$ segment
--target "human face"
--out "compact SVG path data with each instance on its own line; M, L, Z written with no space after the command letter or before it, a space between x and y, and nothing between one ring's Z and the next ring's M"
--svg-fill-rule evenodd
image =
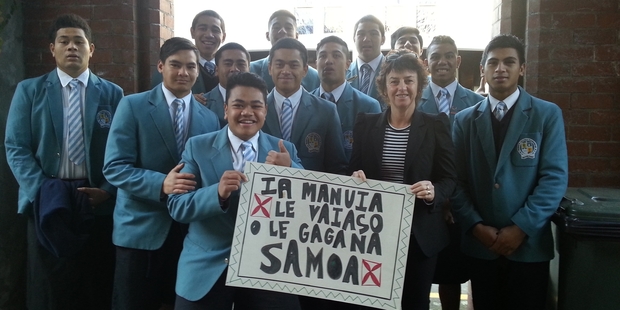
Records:
M399 49L405 49L409 50L418 55L421 55L422 47L421 49L420 43L416 35L412 33L410 34L406 34L402 36L399 37L395 43L395 45L394 49L398 50Z
M239 72L249 72L249 61L246 54L242 51L233 49L223 51L218 63L216 67L216 73L218 77L220 84L225 88L227 84L228 77L234 73Z
M418 87L418 81L417 72L410 70L405 70L403 71L391 71L388 75L386 79L387 88L386 88L390 106L396 110L406 110L415 109L415 105Z
M221 20L212 16L202 15L197 20L195 28L190 28L191 35L194 40L202 58L206 60L210 60L214 58L215 53L225 39L226 35L221 28Z
M279 39L287 37L298 39L298 35L296 25L296 21L290 17L284 16L278 16L270 21L269 26L269 30L266 34L266 38L270 41L272 47Z
M456 78L456 71L459 67L461 62L461 58L453 45L445 43L433 44L427 48L427 58L424 62L428 68L432 81L440 87L444 87L453 82Z
M303 60L299 50L295 49L286 49L284 48L275 50L273 55L271 55L271 61L269 65L269 73L272 77L276 90L283 96L288 97L299 90L302 80L305 76L308 69L307 65L303 65Z
M57 67L62 71L75 78L85 71L88 67L90 58L91 58L95 48L93 44L89 42L85 35L84 31L80 28L61 28L58 29L54 43L50 43L50 50L54 59L55 57Z
M253 137L262 127L264 123L267 111L267 107L264 98L263 93L257 88L245 86L236 86L229 92L229 98L225 107L225 118L231 131L234 135L242 140L246 141Z
M329 91L345 82L346 72L351 62L348 57L344 48L342 45L334 42L328 42L320 47L317 53L318 54L317 61L317 69L322 85Z
M519 77L524 75L525 71L525 64L519 64L518 52L513 48L497 48L488 52L488 56L484 66L481 66L481 74L485 76L486 81L489 86L489 94L493 97L499 100L503 100L515 91L517 88Z
M359 57L365 62L369 62L378 56L381 52L381 45L383 45L385 41L385 37L381 33L379 29L379 25L369 22L363 22L358 24L355 34L354 40Z
M195 51L190 50L180 50L171 55L162 64L161 59L158 63L158 71L162 74L164 86L178 98L184 97L191 92L191 89L197 79L198 73L198 62Z

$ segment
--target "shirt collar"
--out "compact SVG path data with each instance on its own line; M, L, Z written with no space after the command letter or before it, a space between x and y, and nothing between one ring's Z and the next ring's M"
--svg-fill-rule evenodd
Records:
M515 104L518 99L520 92L519 88L517 88L514 92L503 100L500 100L503 101L506 105L506 111L510 109ZM494 111L496 106L500 101L489 94L488 96L490 105L491 105L491 111Z
M234 153L238 153L243 142L246 142L233 134L231 130L227 125L227 133L232 149ZM248 140L252 145L255 152L258 154L258 138L260 134L259 130L255 135Z
M344 90L345 86L347 82L345 80L341 85L334 89L331 93L334 97L334 98L337 103L342 94ZM321 85L320 87L319 94L321 96L326 92Z
M201 55L199 61L199 62L202 67L204 67L205 63L208 61L214 64L215 64L215 59L209 60L204 59Z
M162 89L167 103L169 107L170 107L175 99L182 99L185 103L185 107L188 108L190 104L192 95L191 90L189 94L182 98L178 98L173 94L165 87L163 83L162 84Z
M383 55L381 52L378 56L369 62L367 63L370 65L373 70L373 72L376 72L381 61L383 57ZM358 68L358 72L361 72L361 66L366 63L361 59L358 56L357 62Z
M450 95L450 98L454 98L454 96L457 86L458 83L455 79L454 81L445 87L442 87L447 90ZM437 98L439 94L439 91L443 88L434 83L435 82L430 81L429 84L431 88L434 97Z
M57 73L62 86L62 87L66 87L69 83L72 79L75 79L63 71L59 68L57 68ZM78 79L82 83L84 87L87 87L89 79L90 74L90 70L88 69L87 69L79 75L76 79Z
M291 102L292 108L294 109L299 103L300 102L303 91L303 87L300 86L299 90L297 91L289 97L288 98ZM274 100L280 109L281 110L283 102L286 98L278 92L276 88L273 89L274 93Z

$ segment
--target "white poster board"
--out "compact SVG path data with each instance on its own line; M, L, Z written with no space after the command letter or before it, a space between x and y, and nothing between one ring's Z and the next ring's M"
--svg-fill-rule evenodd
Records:
M363 182L356 178L251 162L245 167L248 180L242 186L226 284L233 286L270 290L386 309L400 309L415 196L409 192L407 185L370 180Z

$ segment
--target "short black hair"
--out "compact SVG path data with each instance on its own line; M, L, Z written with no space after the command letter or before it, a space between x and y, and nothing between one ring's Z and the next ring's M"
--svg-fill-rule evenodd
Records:
M199 18L203 16L210 16L220 20L220 25L223 32L226 32L224 19L216 12L212 10L206 10L199 12L193 19L191 28L193 29L195 28Z
M489 42L484 51L481 60L481 65L484 66L486 62L488 57L488 53L495 49L502 48L512 48L516 50L518 55L519 65L525 64L525 46L523 42L516 36L511 34L501 34L496 36Z
M52 24L50 28L49 35L49 39L51 43L55 42L58 30L62 28L79 28L83 30L87 40L92 44L92 32L90 27L86 21L81 17L75 14L65 14L57 17Z
M199 59L199 52L196 46L192 42L187 39L179 37L174 37L165 41L163 45L161 46L160 51L159 60L163 63L165 63L166 59L179 51L184 50L190 50L194 52L196 56L196 60L198 63Z
M391 36L391 48L394 49L396 43L401 36L408 34L414 34L417 38L420 44L420 48L423 49L423 39L418 29L413 27L400 27L400 28L393 32Z
M316 49L316 53L318 53L320 48L324 45L328 43L335 43L340 45L344 47L345 56L347 59L351 59L349 50L347 45L345 41L340 38L340 37L332 35L324 38L318 43Z
M454 40L449 36L445 35L439 35L434 37L433 38L428 47L427 50L433 45L445 44L449 44L453 46L457 51L458 54L458 49L456 45Z
M271 64L272 56L276 50L281 49L294 49L299 51L302 58L303 65L306 66L308 63L308 55L306 47L302 43L296 39L292 38L282 38L275 43L271 48L269 53L268 62Z
M387 54L382 63L379 75L376 79L376 83L377 89L381 97L390 105L387 93L387 77L392 71L401 72L408 70L416 72L417 78L417 91L416 100L420 100L423 89L428 83L428 72L422 62L418 55L406 49L401 49L397 50L392 50Z
M230 42L220 47L216 52L214 57L216 66L217 65L219 65L219 61L221 58L223 52L227 50L239 50L243 52L246 56L247 57L248 65L251 60L249 52L240 44L234 42Z
M254 73L250 72L236 72L231 75L228 79L226 89L226 93L225 104L227 104L230 97L231 92L235 87L240 86L250 87L258 89L263 94L263 98L265 105L267 102L267 86L264 80L259 76Z
M382 37L385 37L385 27L381 21L376 17L372 15L366 15L357 21L354 28L353 35L354 39L358 28L359 24L367 22L377 24Z
M297 20L295 15L289 11L287 10L277 10L279 11L275 11L269 18L268 23L268 27L269 27L272 20L278 17L287 17L291 18L294 22L295 23L295 27L297 27Z

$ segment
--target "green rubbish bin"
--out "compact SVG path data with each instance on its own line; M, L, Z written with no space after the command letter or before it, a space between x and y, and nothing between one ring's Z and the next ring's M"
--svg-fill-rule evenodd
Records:
M590 188L569 188L558 210L552 219L556 227L556 246L559 257L557 310L603 310L620 309L620 189Z

